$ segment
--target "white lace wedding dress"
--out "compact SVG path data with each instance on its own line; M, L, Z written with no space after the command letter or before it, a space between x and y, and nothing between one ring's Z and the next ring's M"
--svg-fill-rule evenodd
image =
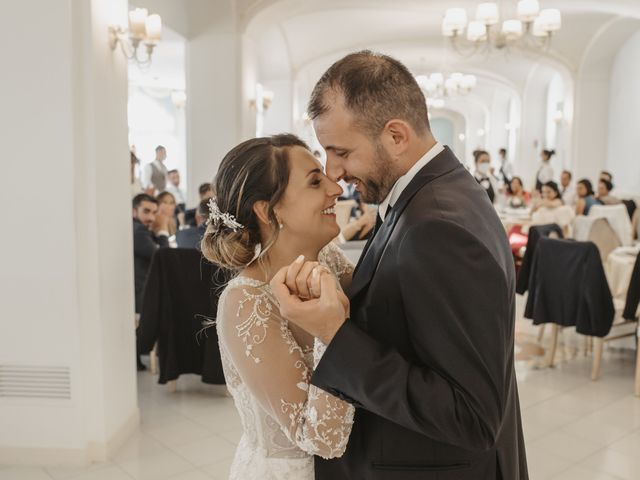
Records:
M296 341L285 319L280 316L278 304L268 284L239 275L229 282L220 298L216 324L225 379L240 415L243 431L230 472L230 480L310 480L314 479L313 454L329 459L344 454L353 421L354 407L308 383L312 373L325 349L317 340L314 346L301 346ZM329 268L338 278L352 273L353 267L338 247L330 243L320 254L319 262Z

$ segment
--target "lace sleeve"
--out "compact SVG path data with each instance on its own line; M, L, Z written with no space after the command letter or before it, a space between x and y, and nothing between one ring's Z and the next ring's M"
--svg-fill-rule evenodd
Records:
M302 350L295 340L285 320L280 317L276 302L265 288L241 286L229 291L224 300L224 314L218 325L219 338L244 383L263 409L276 420L289 439L305 452L325 458L334 458L342 455L346 447L353 420L354 407L310 384L311 371L305 362Z
M333 242L331 242L320 251L318 258L319 263L329 268L340 281L344 289L345 283L349 284L354 270L354 266L346 256L341 248Z

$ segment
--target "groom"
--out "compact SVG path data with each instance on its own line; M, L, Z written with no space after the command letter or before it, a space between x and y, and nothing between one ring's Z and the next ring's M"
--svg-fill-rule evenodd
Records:
M448 148L436 142L430 130L425 99L412 75L403 64L390 57L365 51L346 56L330 67L316 85L308 108L317 136L327 153L327 175L353 183L366 203L379 203L379 221L356 269L349 293L350 315L347 319L337 294L325 285L319 299L303 302L296 296L299 267L284 268L271 282L284 316L329 345L313 376L311 383L357 406L352 433L344 457L331 460L316 459L316 478L320 480L434 479L443 480L528 479L514 366L514 264L504 230L486 194Z

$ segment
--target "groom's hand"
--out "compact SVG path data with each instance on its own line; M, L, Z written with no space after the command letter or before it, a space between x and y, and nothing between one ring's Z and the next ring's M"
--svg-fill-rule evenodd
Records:
M335 281L332 275L323 269L314 269L317 273L316 281L319 285L320 293L319 297L304 302L298 295L293 294L287 285L287 274L290 267L283 267L273 278L270 283L272 290L280 305L280 312L282 316L299 326L325 344L328 345L344 322L348 313L348 301L342 292L338 291Z

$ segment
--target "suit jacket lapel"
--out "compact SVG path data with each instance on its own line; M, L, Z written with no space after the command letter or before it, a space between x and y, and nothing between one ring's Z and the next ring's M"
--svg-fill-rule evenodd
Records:
M352 300L370 284L391 235L403 212L413 196L423 187L433 180L457 168L463 168L455 156L447 146L444 151L439 154L420 170L405 189L393 207L390 216L386 218L377 234L367 244L355 270L352 284L349 290L349 298Z

